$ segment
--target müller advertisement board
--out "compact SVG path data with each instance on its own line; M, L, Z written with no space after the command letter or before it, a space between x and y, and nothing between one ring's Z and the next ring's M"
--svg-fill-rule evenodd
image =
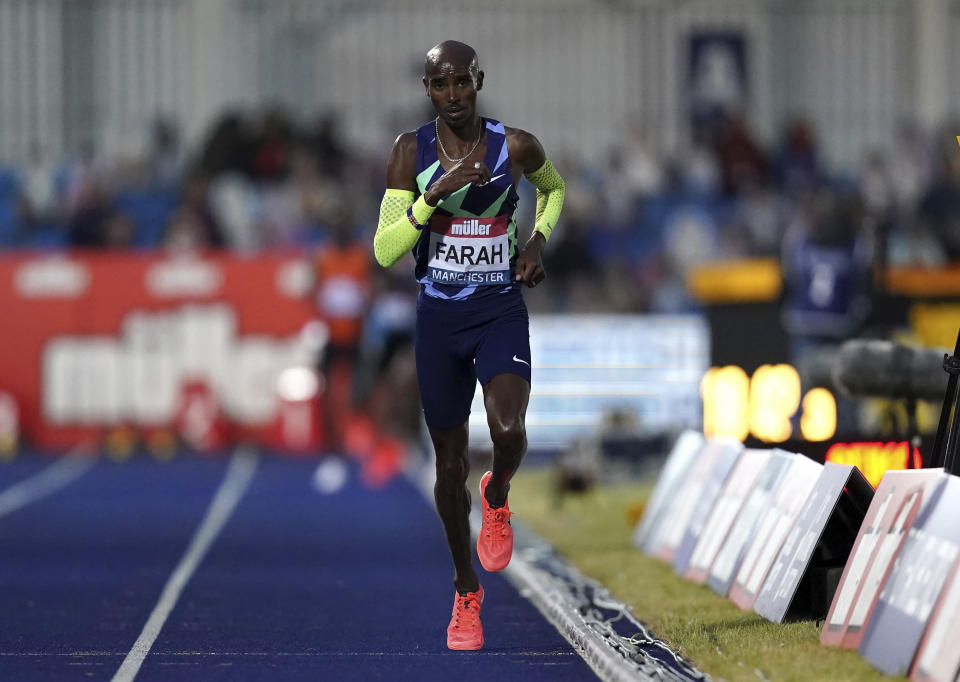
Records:
M757 532L746 554L730 592L730 598L740 608L746 610L751 609L771 567L800 511L823 469L823 465L802 456L794 458L789 469L774 494L770 505L764 514Z
M800 456L780 449L772 449L765 467L759 476L745 503L737 515L711 566L707 582L714 591L724 596L729 593L735 576L771 501L773 494L791 465L793 459Z
M920 511L893 563L893 567L885 581L867 626L859 651L873 666L890 675L905 675L909 670L915 653L931 615L942 594L944 585L960 554L960 478L946 475Z
M824 467L812 491L805 501L766 579L754 605L755 611L766 619L779 623L788 618L819 618L826 614L830 601L831 571L839 572L846 562L873 495L873 488L856 467L828 462Z
M717 441L706 446L717 448L718 452L715 464L697 500L682 539L673 558L673 564L676 571L682 575L685 571L695 548L701 536L716 502L744 449L742 444L736 441L723 442Z
M706 580L710 567L714 560L736 517L770 459L772 453L768 450L748 449L741 454L712 510L691 557L684 576L701 584Z
M637 526L633 536L633 542L636 547L649 553L655 552L654 544L664 523L668 511L694 460L704 445L704 439L701 433L691 430L686 430L680 434L669 454L658 477L655 488L641 520Z
M0 313L9 323L3 329L3 351L0 355L0 389L12 394L20 405L22 436L41 449L59 450L99 440L105 432L119 424L145 430L170 427L176 420L185 386L200 382L216 395L232 438L273 445L272 429L282 410L275 391L281 372L292 367L314 367L327 334L316 326L317 312L312 301L313 277L310 262L297 252L262 252L255 259L230 253L122 253L93 251L49 254L0 254Z
M926 495L936 482L943 476L942 469L920 469L904 471L888 471L881 480L860 529L825 621L820 640L822 644L854 649L859 646L864 624L895 553L906 531L912 523ZM853 613L852 630L848 633Z

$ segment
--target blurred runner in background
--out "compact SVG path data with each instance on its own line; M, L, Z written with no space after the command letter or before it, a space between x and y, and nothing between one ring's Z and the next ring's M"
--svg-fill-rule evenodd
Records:
M336 453L343 453L343 430L350 418L353 407L353 377L363 331L364 319L368 311L371 291L371 272L368 246L355 238L349 218L344 208L343 214L331 223L331 240L322 246L315 256L316 302L319 314L329 327L329 340L324 353L322 370L326 385L323 397L323 416L326 451Z

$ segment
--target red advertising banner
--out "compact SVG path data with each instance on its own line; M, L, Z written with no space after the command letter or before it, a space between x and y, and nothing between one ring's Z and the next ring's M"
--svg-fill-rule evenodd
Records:
M185 385L205 384L215 393L232 438L270 439L278 418L277 379L287 368L313 368L325 341L324 325L317 323L310 297L312 277L309 263L296 254L268 253L249 259L230 254L199 255L78 253L50 255L0 255L0 319L4 320L0 361L0 390L12 394L20 409L22 438L43 448L61 448L98 438L105 430L120 425L148 429L175 421Z

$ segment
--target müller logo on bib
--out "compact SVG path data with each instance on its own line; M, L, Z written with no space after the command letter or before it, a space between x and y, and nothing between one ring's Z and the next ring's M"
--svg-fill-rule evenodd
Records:
M431 229L427 278L434 282L444 284L483 285L505 284L509 282L510 250L507 215L485 218L465 218L433 215L430 222Z
M467 219L459 222L453 221L450 227L450 234L454 236L490 236L490 225L485 223L481 224L480 219Z

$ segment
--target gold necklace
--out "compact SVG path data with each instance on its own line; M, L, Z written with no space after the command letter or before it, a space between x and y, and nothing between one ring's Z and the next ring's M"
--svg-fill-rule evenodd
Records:
M458 163L469 157L476 149L482 136L482 125L478 134L477 139L468 153L462 157L458 159L451 158L446 151L442 142L439 130L439 120L438 117L435 121L435 132L437 141L443 155L450 163Z

